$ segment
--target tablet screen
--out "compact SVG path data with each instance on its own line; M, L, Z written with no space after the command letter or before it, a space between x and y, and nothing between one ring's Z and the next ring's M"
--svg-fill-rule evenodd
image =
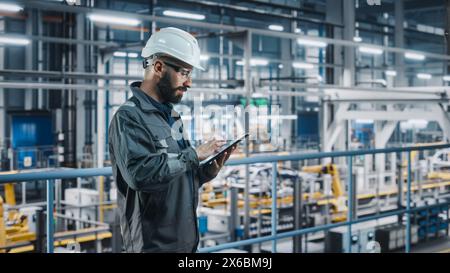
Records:
M200 162L200 166L202 166L206 164L210 164L215 160L221 156L222 154L228 150L233 146L237 144L244 139L249 136L248 132L247 134L245 134L236 140L231 143L227 145L224 145L219 152L215 154Z

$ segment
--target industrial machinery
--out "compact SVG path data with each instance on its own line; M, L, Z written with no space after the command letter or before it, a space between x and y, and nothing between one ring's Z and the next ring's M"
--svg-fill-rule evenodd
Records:
M295 218L294 211L294 185L298 182L301 186L301 218L302 228L347 220L347 196L346 181L349 174L345 170L345 165L334 163L328 163L321 165L300 166L299 170L278 164L277 173L277 232L293 231ZM211 244L210 235L216 236L216 243L225 242L234 236L241 237L243 233L245 165L225 167L216 179L204 186L200 201L199 214L202 219L202 236ZM370 155L360 158L356 158L353 175L355 183L355 213L357 217L367 216L404 207L406 189L404 172L407 166L403 164L397 165L398 160L396 154L391 154L386 157L386 171L382 172L372 168L375 158ZM450 176L447 172L449 150L445 150L419 160L414 160L412 166L411 197L414 204L420 200L422 205L443 202L450 191ZM250 237L270 234L273 223L271 223L272 164L255 164L249 166L250 202ZM367 243L382 240L382 251L395 251L405 246L405 222L397 217L389 221L373 221L352 226L352 252L365 252ZM440 210L440 216L432 213L427 223L423 223L423 219L413 215L411 244L420 243L426 239L425 233L435 234L448 234L448 223L447 210ZM346 227L309 235L308 240L322 240L325 244L324 251L341 252L347 249L348 236ZM419 153L411 155L418 159ZM404 233L391 235L396 231Z
M98 217L99 197L98 191L81 188L70 188L65 191L66 199L60 207L56 206L53 215L56 221L54 237L55 239L54 246L60 248L72 244L81 245L81 252L94 251L99 252L108 251L112 251L110 241L112 237L109 224L97 221ZM20 252L45 252L45 238L46 234L45 227L45 203L40 202L34 203L16 204L16 197L13 183L8 183L4 185L4 191L5 199L0 195L0 253L5 252L11 253ZM20 170L6 173L18 173ZM109 209L105 205L103 209Z

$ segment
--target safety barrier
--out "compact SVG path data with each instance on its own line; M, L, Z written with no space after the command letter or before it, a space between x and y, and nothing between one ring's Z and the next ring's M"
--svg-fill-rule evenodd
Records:
M272 235L256 238L227 243L211 247L201 248L198 252L211 252L253 244L272 240L272 252L276 253L276 241L282 238L291 237L313 232L330 229L336 227L348 225L348 246L351 247L351 229L353 224L359 223L395 215L406 214L407 218L405 252L410 252L411 236L411 222L410 213L428 207L433 207L433 205L416 208L411 208L411 151L436 150L450 148L450 144L442 144L440 145L411 147L376 149L370 150L342 151L302 154L295 154L280 156L257 156L233 160L229 160L226 165L235 165L265 163L272 163L272 211L276 211L277 207L276 185L277 173L277 164L281 161L298 161L310 159L318 159L327 158L346 157L348 164L348 173L352 174L352 160L354 156L370 154L407 153L407 186L406 209L398 210L374 216L366 217L358 219L353 219L353 199L349 197L348 206L347 221L339 223L319 226L291 231L277 234L276 225L272 224ZM56 169L52 171L40 172L39 171L24 173L0 175L0 184L15 182L26 182L42 180L46 180L47 198L47 211L53 211L53 205L54 197L53 195L55 179L68 179L81 177L108 176L112 175L112 167L106 167L104 168L74 169ZM47 229L47 252L52 254L54 241L53 234L54 220L51 213L47 213L46 223ZM353 196L353 182L352 175L349 175L347 180L348 192L348 196ZM272 223L276 223L277 222L276 213L272 213ZM350 252L350 248L346 251Z

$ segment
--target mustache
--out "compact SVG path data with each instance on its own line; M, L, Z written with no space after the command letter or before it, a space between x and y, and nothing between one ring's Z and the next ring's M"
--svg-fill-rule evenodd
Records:
M190 87L182 86L175 88L175 90L181 90L185 92L189 89L187 88L191 88Z

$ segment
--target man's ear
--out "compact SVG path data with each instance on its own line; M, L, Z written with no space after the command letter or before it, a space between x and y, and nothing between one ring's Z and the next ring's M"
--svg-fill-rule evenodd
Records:
M163 66L161 62L159 61L155 61L153 65L154 74L161 78L163 73Z

